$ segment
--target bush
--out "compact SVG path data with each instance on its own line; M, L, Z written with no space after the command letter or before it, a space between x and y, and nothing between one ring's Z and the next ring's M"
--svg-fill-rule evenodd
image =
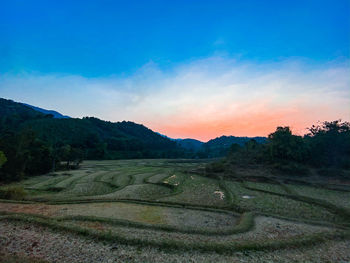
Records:
M209 163L206 167L206 172L213 173L220 173L225 171L225 167L224 162L220 161L218 162Z
M326 177L344 177L345 175L344 171L340 169L336 168L322 168L317 171L319 175Z
M23 187L19 186L10 186L12 187L8 187L1 189L0 190L0 198L2 199L19 200L24 200L26 193Z
M277 172L279 173L283 173L287 175L307 175L311 172L310 171L306 166L299 163L291 162L287 163L276 163L273 165L273 169Z
M1 150L0 153L0 169L5 162L6 164L7 159L5 155Z

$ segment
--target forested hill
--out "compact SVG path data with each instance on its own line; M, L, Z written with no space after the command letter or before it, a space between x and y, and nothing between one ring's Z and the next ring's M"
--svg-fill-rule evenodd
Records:
M264 143L268 140L267 139L266 137L246 137L226 136L223 136L210 140L202 146L204 152L207 153L208 157L218 157L225 156L228 152L232 144L237 144L241 146L243 146L248 142L252 140L256 141L259 144Z
M201 150L201 149L204 144L204 143L198 140L187 138L185 139L176 139L177 144L182 147L186 149L192 150L193 151L197 151Z
M175 153L170 150L176 150L176 143L168 139L163 137L142 125L127 121L113 123L113 122L104 121L91 117L86 117L82 119L74 118L55 118L50 114L44 114L37 111L26 105L8 100L0 99L0 120L1 126L0 131L2 135L5 130L14 130L18 131L27 130L31 130L42 140L52 145L69 144L70 146L80 148L86 150L87 158L97 159L149 157L173 157Z
M71 118L68 116L62 115L62 114L56 111L52 110L48 110L38 107L23 103L22 104L31 108L35 110L45 114L49 114L53 115L54 118Z
M184 149L179 147L175 142L156 133L142 125L126 121L113 123L90 117L81 119L75 118L54 118L52 114L45 114L23 104L0 98L0 151L5 154L7 161L1 169L0 181L4 173L25 174L46 172L55 162L72 159L118 159L141 158L172 158L185 155ZM19 167L22 161L24 167ZM39 159L43 162L38 165ZM11 171L17 169L21 171Z

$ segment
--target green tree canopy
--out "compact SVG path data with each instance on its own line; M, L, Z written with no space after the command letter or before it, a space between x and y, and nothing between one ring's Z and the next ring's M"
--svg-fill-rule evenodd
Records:
M5 162L6 164L7 159L5 155L1 150L0 153L0 169Z
M268 136L268 141L269 141L268 145L270 157L273 160L300 161L304 160L307 153L305 144L302 137L300 136L293 135L289 127L277 127L276 131Z

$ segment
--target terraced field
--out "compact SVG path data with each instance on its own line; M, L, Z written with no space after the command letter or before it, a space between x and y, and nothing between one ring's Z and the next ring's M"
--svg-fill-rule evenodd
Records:
M283 184L275 178L268 178L270 183L263 183L251 178L214 179L193 172L206 165L203 161L187 160L123 160L119 161L85 161L79 170L60 172L31 178L9 186L2 186L0 189L4 190L9 187L24 187L27 194L23 200L0 200L0 257L14 263L19 258L24 262L226 262L329 262L350 261L350 245L350 186L342 183L342 191L328 189L309 185Z

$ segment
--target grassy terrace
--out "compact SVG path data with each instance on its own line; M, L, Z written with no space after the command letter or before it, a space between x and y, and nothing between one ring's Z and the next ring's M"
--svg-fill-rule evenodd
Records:
M235 180L214 179L191 173L193 169L203 167L206 163L190 160L124 160L120 161L86 161L79 170L59 172L35 177L14 184L0 187L3 192L10 187L23 187L27 193L22 200L0 200L0 223L13 225L19 228L24 224L46 231L82 237L87 240L103 241L107 244L116 244L135 247L144 251L151 248L171 253L185 253L185 251L195 251L197 259L204 253L216 253L222 260L239 251L280 251L284 249L312 247L316 244L327 242L342 242L350 239L350 191L338 191L308 185L273 183L260 183L241 176Z

